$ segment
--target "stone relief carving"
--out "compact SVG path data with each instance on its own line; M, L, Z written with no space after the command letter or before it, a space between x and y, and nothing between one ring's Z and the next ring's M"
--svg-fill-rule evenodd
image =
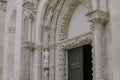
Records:
M82 45L87 44L91 42L91 36L86 38L81 38L83 37L79 38L76 38L72 40L70 39L71 40L66 40L66 42L64 42L64 41L67 37L68 27L71 16L78 4L82 4L84 3L80 0L73 0L69 1L71 0L66 0L63 6L63 10L61 10L58 20L57 26L56 39L59 44L60 41L60 43L56 49L57 49L56 52L56 60L55 58L56 62L56 74L57 72L55 79L58 80L65 80L67 79L66 72L65 59L65 55L66 57L64 50L66 49L73 48L77 46L80 46L80 44ZM63 44L62 42L63 41Z
M66 64L67 66L66 61L66 50L69 49L73 48L87 44L91 43L91 32L89 32L83 35L78 36L71 39L67 39L60 42L61 43L56 44L57 49L56 50L56 63L57 61L56 66L56 68L57 66L56 71L59 72L57 75L56 79L60 78L58 79L61 80L66 80L67 78L67 74L66 69L67 71Z
M60 44L63 49L70 49L75 47L80 46L91 43L91 32L89 32L83 35L78 36L71 39L64 40L61 42L60 43Z

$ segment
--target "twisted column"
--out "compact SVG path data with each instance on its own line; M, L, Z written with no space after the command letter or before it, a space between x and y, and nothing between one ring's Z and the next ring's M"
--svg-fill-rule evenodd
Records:
M88 14L89 18L89 21L92 22L93 26L92 31L93 36L92 34L93 38L92 36L93 43L92 44L93 50L92 48L93 58L93 67L94 65L93 70L93 80L104 80L104 29L105 25L108 20L108 14L105 12L99 11L95 11Z

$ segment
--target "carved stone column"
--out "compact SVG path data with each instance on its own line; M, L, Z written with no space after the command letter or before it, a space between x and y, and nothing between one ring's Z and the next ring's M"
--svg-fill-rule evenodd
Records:
M21 76L25 78L22 80L32 80L33 78L33 51L35 43L29 42L24 42L22 45L23 49L24 47L24 53L23 51L24 55L24 61L25 59L24 64L23 66L25 67L23 67L25 71L24 70L25 74L24 72L25 75Z
M65 76L66 73L65 68L66 68L65 64L66 66L65 61L66 63L65 56L66 55L63 49L59 43L57 46L56 44L56 52L55 56L56 54L55 58L56 62L55 60L56 65L55 63L56 67L55 70L56 68L55 72L56 70L56 75L55 80L66 80L66 74Z
M101 11L94 11L92 12L87 14L89 18L89 21L92 22L93 26L92 24L92 37L93 35L92 40L93 41L92 44L93 50L92 48L93 58L93 65L96 67L93 67L93 72L94 70L93 75L93 80L104 80L104 29L106 22L107 24L108 18L108 13Z

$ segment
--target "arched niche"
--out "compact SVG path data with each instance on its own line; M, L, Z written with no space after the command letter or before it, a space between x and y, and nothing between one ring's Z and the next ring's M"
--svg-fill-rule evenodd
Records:
M8 70L8 78L9 80L13 80L14 74L13 76L14 68L14 61L15 47L15 35L16 21L16 11L15 9L12 13L9 23L8 30L8 67L9 65Z
M68 29L68 38L70 38L84 34L85 34L85 33L90 31L90 23L88 22L88 18L85 16L88 11L89 11L88 8L85 7L87 6L79 4L76 8L73 14L72 13L72 17L71 17Z

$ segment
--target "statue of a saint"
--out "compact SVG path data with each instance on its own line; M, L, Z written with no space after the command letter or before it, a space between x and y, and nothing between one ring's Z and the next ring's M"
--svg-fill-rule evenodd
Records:
M43 55L44 59L44 68L48 68L49 66L49 53L47 49L46 48Z
M45 69L44 74L44 80L49 80L49 73L47 69Z

